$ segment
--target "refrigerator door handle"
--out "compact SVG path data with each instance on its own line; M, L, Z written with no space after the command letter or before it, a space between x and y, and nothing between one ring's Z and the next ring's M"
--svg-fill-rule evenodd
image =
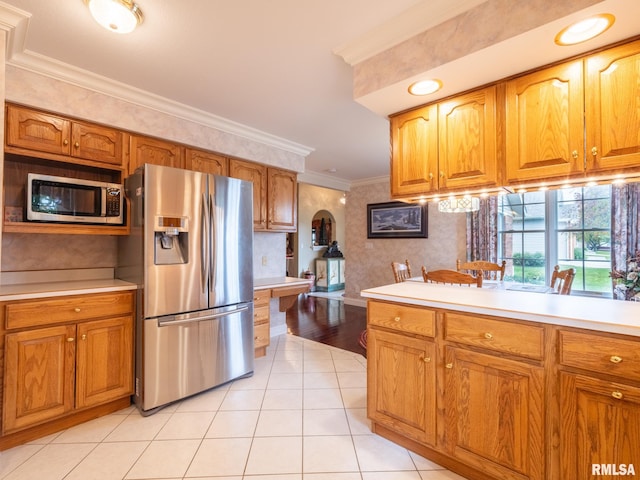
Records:
M244 305L233 310L224 312L214 313L209 315L199 316L196 317L178 320L162 319L158 320L158 325L159 327L176 325L192 323L207 320L211 320L224 317L246 311L249 309L249 305Z
M214 256L214 252L216 252L216 218L214 200L213 196L209 193L209 219L211 226L211 233L210 237L211 246L209 250L211 252L211 256L208 261L209 269L209 286L211 292L216 285L215 284L217 264L217 260ZM215 301L215 299L210 299L210 302Z
M210 250L208 247L208 225L209 215L206 194L202 194L202 201L201 224L200 237L201 263L200 267L201 273L201 282L202 292L206 294L207 288L207 280L210 262L209 255Z

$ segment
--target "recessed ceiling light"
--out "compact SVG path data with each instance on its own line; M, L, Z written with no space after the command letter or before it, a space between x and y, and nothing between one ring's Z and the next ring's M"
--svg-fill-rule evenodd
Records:
M415 82L409 86L408 90L410 94L415 95L426 95L434 93L442 88L442 81L435 79L429 79Z
M106 29L116 33L131 33L143 20L143 15L138 5L131 0L83 0L88 6L95 21Z
M573 45L589 40L599 35L612 26L615 20L614 16L610 14L599 14L577 22L565 28L558 33L555 38L555 43L562 46Z

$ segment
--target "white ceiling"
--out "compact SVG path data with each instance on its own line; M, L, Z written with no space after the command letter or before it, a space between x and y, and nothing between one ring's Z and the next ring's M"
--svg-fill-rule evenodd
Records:
M379 92L367 108L353 99L352 67L340 56L350 52L361 58L378 53L486 0L325 0L321 2L304 0L136 0L145 15L144 23L131 35L116 35L94 23L83 0L5 0L0 7L14 6L30 14L22 33L10 47L9 62L19 66L26 61L32 67L53 61L58 69L67 67L123 84L182 105L226 119L281 139L294 150L307 155L305 172L326 179L329 187L333 180L346 183L389 174L389 138L387 114L407 107L407 100L395 101L393 96L405 88ZM640 4L639 0L610 0L602 3L625 3ZM487 72L478 72L477 85L486 82ZM545 54L536 48L536 61L544 64ZM473 75L465 74L473 85Z

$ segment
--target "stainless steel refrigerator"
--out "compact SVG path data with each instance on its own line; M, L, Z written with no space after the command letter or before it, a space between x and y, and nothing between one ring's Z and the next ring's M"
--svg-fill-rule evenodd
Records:
M144 416L170 403L252 373L254 368L253 333L253 191L251 182L192 171L146 164L125 180L125 191L131 207L131 235L119 239L117 278L138 283L136 338L135 402Z

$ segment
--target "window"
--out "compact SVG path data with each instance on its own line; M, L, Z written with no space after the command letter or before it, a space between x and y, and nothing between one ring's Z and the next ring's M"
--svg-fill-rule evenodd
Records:
M610 237L611 233L611 186L606 186L567 188L544 192L529 192L502 195L499 199L498 246L500 259L506 260L508 266L505 278L511 281L543 285L548 284L554 265L560 265L560 269L573 268L577 271L571 292L592 295L610 295L611 283L609 276L611 269Z

